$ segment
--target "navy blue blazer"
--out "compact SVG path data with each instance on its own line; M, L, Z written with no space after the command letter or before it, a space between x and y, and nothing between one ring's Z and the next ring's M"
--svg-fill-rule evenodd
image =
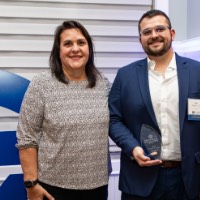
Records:
M119 189L128 194L136 195L145 197L150 194L155 183L158 172L159 166L145 167L140 167L135 161L131 159L133 147L140 146L140 132L142 124L146 124L151 126L160 133L160 131L157 123L151 100L148 81L148 74L147 59L144 59L130 64L120 69L117 74L110 92L109 98L110 120L110 129L109 134L113 141L122 149L121 156L121 164L119 182ZM182 158L182 170L183 178L187 194L191 198L193 198L200 194L200 121L189 121L187 117L187 102L188 98L193 98L200 99L200 63L191 59L181 57L176 54L177 71L178 75L179 97L179 109L180 131L181 152Z

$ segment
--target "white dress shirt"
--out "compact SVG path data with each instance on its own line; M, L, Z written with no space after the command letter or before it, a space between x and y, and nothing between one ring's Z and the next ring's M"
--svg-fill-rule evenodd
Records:
M156 63L148 58L148 64L149 68L148 72L150 93L153 107L158 125L160 129L162 138L161 157L162 160L173 160L177 161L181 160L180 141L179 115L179 95L178 86L177 67L175 57L175 53L172 59L167 68L165 73L162 73L155 70Z

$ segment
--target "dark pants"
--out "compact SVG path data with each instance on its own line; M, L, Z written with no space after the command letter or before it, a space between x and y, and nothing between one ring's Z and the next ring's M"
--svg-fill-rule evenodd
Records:
M53 196L55 200L107 200L108 194L108 185L103 186L98 188L87 190L79 190L65 189L48 185L40 182L40 185L45 188L48 192L49 193ZM44 200L47 200L47 198L44 198Z
M151 194L147 197L143 197L135 196L123 193L122 194L122 200L199 200L200 198L191 199L186 196L183 182L182 177L182 173L181 166L177 166L179 167L169 168L162 168L161 166L159 173L156 183Z

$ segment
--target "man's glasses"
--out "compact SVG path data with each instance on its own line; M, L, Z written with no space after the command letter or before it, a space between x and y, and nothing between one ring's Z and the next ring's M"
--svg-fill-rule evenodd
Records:
M148 28L141 31L140 34L144 36L148 36L152 35L153 29L157 34L161 34L164 33L167 29L171 29L167 26L161 25L151 28Z

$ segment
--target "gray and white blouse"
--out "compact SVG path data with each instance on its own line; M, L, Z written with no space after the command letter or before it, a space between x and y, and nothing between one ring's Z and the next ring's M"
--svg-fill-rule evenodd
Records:
M109 115L107 102L109 86L108 80L104 78L98 77L97 83L94 88L87 88L88 81L81 81L79 82L71 81L67 84L60 82L48 71L40 74L33 78L25 95L21 108L17 130L17 137L18 143L16 146L20 149L32 147L38 148L38 179L42 182L59 187L71 189L93 189L108 184L108 131Z

